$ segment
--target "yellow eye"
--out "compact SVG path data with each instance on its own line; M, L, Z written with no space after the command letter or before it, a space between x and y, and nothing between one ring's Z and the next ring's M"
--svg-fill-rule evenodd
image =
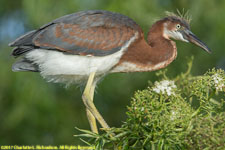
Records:
M181 27L180 23L179 25L178 23L176 26L176 29L180 29Z

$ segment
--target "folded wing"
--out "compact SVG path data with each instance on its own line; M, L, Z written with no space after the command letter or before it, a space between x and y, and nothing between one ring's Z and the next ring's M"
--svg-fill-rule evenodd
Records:
M64 52L69 54L82 55L104 56L112 54L118 51L134 36L136 32L142 32L139 26L131 19L123 15L106 11L84 11L64 16L48 24L41 27L40 29L32 31L23 36L22 36L9 45L15 47L12 55L19 56L33 49L37 49L37 48L49 50L55 50Z

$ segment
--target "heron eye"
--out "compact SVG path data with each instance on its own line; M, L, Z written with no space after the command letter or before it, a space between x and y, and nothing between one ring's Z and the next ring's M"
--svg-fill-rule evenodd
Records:
M176 27L176 29L180 29L181 25L179 24L177 24Z

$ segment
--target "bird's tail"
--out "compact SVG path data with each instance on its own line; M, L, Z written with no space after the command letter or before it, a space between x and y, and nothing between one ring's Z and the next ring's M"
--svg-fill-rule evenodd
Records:
M39 72L39 69L37 65L28 60L24 58L21 59L15 62L12 66L12 71L17 72L24 71Z

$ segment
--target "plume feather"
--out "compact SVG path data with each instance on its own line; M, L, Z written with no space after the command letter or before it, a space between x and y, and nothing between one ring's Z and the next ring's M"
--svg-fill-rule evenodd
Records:
M166 16L171 17L176 17L186 21L189 25L192 19L191 15L190 15L189 11L185 11L183 8L182 11L179 11L177 8L177 13L169 12L167 11L165 12Z

